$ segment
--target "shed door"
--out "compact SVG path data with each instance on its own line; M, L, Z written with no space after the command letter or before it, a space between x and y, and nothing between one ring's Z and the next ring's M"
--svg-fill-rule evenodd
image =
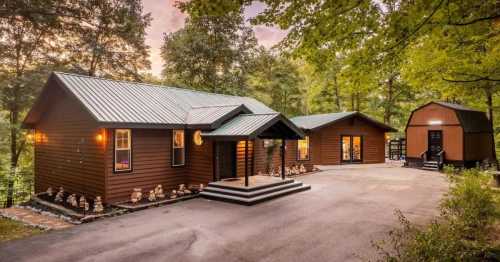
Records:
M442 150L443 146L442 140L443 140L442 134L442 130L429 130L428 133L428 154L429 160L437 161L438 159L438 153Z

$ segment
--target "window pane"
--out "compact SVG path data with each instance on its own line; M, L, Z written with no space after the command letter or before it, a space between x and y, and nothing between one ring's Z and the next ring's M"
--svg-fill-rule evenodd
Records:
M182 130L174 130L174 135L173 144L174 148L183 148L184 146L184 131Z
M351 138L348 136L343 136L342 139L342 160L351 160Z
M184 163L184 149L182 148L174 148L173 151L173 165L183 165Z
M352 139L353 139L353 143L352 154L353 160L361 160L361 146L362 148L361 141L361 137L359 136L353 136Z
M309 137L307 136L304 138L306 139L298 140L298 159L301 160L308 160L309 158Z
M115 170L129 170L130 168L130 150L116 150L115 161Z
M130 130L123 130L117 129L115 132L115 145L116 149L130 149L130 140L129 142L130 134Z

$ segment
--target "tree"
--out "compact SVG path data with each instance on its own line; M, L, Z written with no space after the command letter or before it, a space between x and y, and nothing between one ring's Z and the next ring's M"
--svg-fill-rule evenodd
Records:
M144 43L144 28L149 24L149 15L141 15L142 7L139 1L80 1L68 0L46 1L19 0L0 3L0 94L1 110L7 112L9 135L9 172L7 182L7 206L12 206L13 200L14 178L17 174L20 158L26 146L26 141L20 128L20 121L45 81L49 72L55 69L65 70L72 65L72 71L84 71L90 75L103 75L123 78L127 76L138 77L137 72L146 67L147 48Z
M20 156L24 149L25 143L24 137L20 135L20 116L30 104L36 92L41 86L40 76L44 74L45 65L52 62L61 47L58 42L51 41L62 31L62 18L56 15L34 15L28 16L18 15L32 1L19 1L14 13L4 12L0 18L0 34L1 38L0 45L0 96L2 110L7 111L9 129L10 147L9 173L7 181L7 208L13 204L13 195L14 179ZM39 7L50 13L56 13L59 8L64 5L64 1L53 3L42 1L32 8Z
M127 78L139 81L141 80L140 72L150 68L150 63L148 59L148 52L149 48L145 43L145 29L150 25L151 19L150 14L142 14L143 8L140 0L100 0L98 1L83 1L80 8L84 10L84 15L79 23L71 28L77 33L73 36L74 42L68 42L68 47L72 53L70 61L75 71L92 76L99 75L114 78Z
M165 62L163 73L166 83L180 85L180 86L213 92L231 94L244 94L246 90L247 75L253 69L252 62L256 52L257 41L251 28L245 25L241 8L231 9L222 14L214 15L192 7L180 4L181 8L191 15L186 20L185 27L178 31L165 36L161 54Z
M277 57L262 49L258 60L257 68L249 78L249 85L252 90L252 94L275 110L280 112L287 116L295 116L303 113L303 101L304 95L301 89L303 79L299 74L298 67L284 57Z

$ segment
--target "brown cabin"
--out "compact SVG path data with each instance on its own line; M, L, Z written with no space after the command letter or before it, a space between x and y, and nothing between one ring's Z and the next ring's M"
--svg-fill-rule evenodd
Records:
M118 81L64 73L53 73L24 121L23 126L34 131L35 192L43 192L49 187L64 187L66 191L91 197L102 196L106 204L127 199L134 188L150 190L160 183L167 190L175 188L180 184L197 184L244 176L248 182L248 176L268 172L260 160L267 159L263 139L279 139L284 142L303 138L303 132L285 117L252 98L214 94L184 89ZM308 165L306 169L311 170L313 165Z
M473 167L479 162L494 159L493 150L493 131L489 121L485 113L456 104L443 102L431 102L414 110L411 114L406 127L407 154L406 159L406 165L414 167L433 166L438 168L445 164L450 164L462 167Z
M339 113L321 114L295 117L290 120L304 131L307 136L302 140L288 142L291 148L287 150L287 158L295 158L298 162L309 163L316 165L332 165L358 163L385 163L385 132L396 132L395 129L358 112L343 112Z

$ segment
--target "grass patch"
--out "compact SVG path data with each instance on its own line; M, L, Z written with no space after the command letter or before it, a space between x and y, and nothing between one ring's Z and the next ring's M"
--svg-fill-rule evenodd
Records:
M39 234L44 231L41 229L26 225L20 222L9 219L3 218L0 217L0 242L8 241L10 240L17 239Z

